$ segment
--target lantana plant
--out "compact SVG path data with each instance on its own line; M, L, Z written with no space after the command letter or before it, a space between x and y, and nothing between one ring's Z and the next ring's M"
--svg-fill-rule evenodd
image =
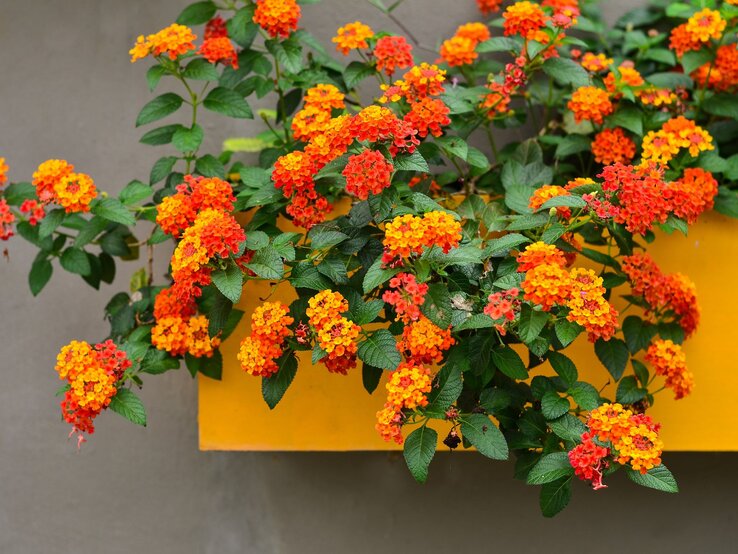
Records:
M541 510L549 517L567 506L575 477L601 490L612 472L622 469L637 484L673 493L678 488L661 460L660 426L646 413L664 388L681 400L694 388L681 344L697 331L700 316L694 283L683 273L665 274L647 253L656 231L685 233L707 209L738 217L738 65L736 1L655 2L623 16L610 30L600 21L598 2L477 0L482 21L463 24L434 46L348 20L326 46L300 27L301 12L314 0L217 0L189 4L170 27L139 38L130 50L131 62L151 64L146 75L151 92L165 79L178 91L160 94L142 108L135 125L149 127L140 140L163 151L146 179L130 181L116 197L97 190L92 178L67 160L43 160L29 182L7 183L8 164L0 157L0 238L17 234L39 249L28 278L32 294L40 294L57 265L97 289L114 281L116 260L146 260L127 292L116 292L105 309L111 332L98 345L76 340L61 348L57 362L63 418L81 442L94 431L94 419L106 409L145 425L145 410L134 390L148 377L185 366L191 374L219 380L223 362L219 347L226 340L238 340L242 379L260 379L265 402L274 409L296 379L311 379L298 365L296 352L311 351L313 364L342 378L361 378L367 391L386 398L375 425L380 437L404 445L404 457L414 478L425 481L440 438L449 449L474 447L479 454L499 461L515 456L515 476L541 488ZM227 139L222 152L204 153L201 116L205 110L229 118L260 119L266 131L254 136ZM256 279L293 288L298 298L289 305L269 298L250 314L250 334L229 339L244 313L234 307ZM596 383L582 380L566 349L582 334L604 366ZM163 242L174 245L168 275L154 275L153 261ZM407 29L394 11L401 3L370 2L398 26ZM249 99L273 98L275 108L253 112ZM508 128L526 140L501 141ZM612 296L624 296L627 309L616 310ZM602 395L606 382L616 383L613 397Z

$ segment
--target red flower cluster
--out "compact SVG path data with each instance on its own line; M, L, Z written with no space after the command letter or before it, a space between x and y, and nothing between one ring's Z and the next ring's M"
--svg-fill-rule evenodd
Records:
M504 336L506 333L506 325L510 322L514 321L520 311L521 305L520 297L520 291L517 287L506 290L490 294L488 298L488 302L483 311L487 315L497 322L495 326L500 333Z
M421 316L420 308L423 304L428 290L428 285L425 283L418 283L415 275L408 273L400 273L392 278L389 283L390 290L385 291L382 297L382 300L393 306L397 315L396 320L402 321L406 323L413 321L417 321Z
M413 64L412 47L403 36L383 36L377 40L374 49L373 54L375 58L377 70L385 73L390 76L398 69L410 68Z
M606 459L610 452L608 448L599 445L594 442L594 437L592 433L587 432L582 435L582 442L578 445L568 452L569 461L575 471L575 475L582 480L590 482L594 490L597 490L608 487L602 483L603 476L603 472L608 466Z
M182 231L193 224L198 213L207 209L213 209L218 211L229 212L233 210L235 199L230 183L215 177L210 178L201 176L185 175L183 183L177 185L175 194L164 198L157 208L157 215L156 222L164 232L178 238Z
M359 154L350 156L342 174L346 179L346 192L362 200L366 200L370 194L376 195L381 193L386 188L390 186L393 169L393 165L379 151L366 149Z
M442 127L449 125L451 121L448 115L451 109L440 99L427 97L413 103L412 102L410 111L405 115L404 120L417 130L418 137L424 138L430 133L437 138L443 134Z
M695 223L699 215L705 211L714 208L714 199L718 192L718 184L712 173L701 168L687 168L681 178L666 185L666 192L674 214L690 224Z
M622 263L623 272L627 275L634 295L642 297L650 307L649 312L657 313L672 312L685 333L686 337L692 336L699 323L700 312L696 296L696 287L690 279L681 273L669 274L664 274L648 254L643 253L624 257Z
M206 60L213 64L221 62L225 65L229 65L234 69L238 69L238 62L236 50L230 40L227 36L218 36L220 37L209 38L205 40L198 51Z

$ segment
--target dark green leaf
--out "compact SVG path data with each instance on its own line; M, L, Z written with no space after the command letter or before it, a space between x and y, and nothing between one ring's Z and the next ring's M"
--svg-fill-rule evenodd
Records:
M137 222L134 216L117 198L107 197L99 200L91 209L92 213L108 220L125 225L133 225Z
M252 118L253 116L251 109L247 101L240 95L233 90L222 87L218 87L210 91L203 101L203 106L207 109L234 118Z
M575 88L586 86L590 83L590 78L588 73L581 65L570 59L562 57L553 57L545 61L542 68L545 73L556 80L560 84L573 86Z
M139 202L149 197L153 192L152 187L134 179L120 193L119 198L122 204L129 205Z
M212 281L221 293L233 303L237 303L240 299L243 286L243 275L240 269L235 263L231 263L224 269L215 270L212 274Z
M362 382L365 389L371 395L376 389L383 374L383 370L363 362L362 367Z
M85 251L74 247L70 247L65 250L60 258L60 264L66 271L85 276L90 275L92 267Z
M615 381L618 381L622 376L630 356L626 343L619 339L611 339L607 341L600 339L595 344L595 352L598 358L601 362L608 370Z
M493 362L498 369L504 374L512 379L523 380L528 378L528 372L520 356L509 346L494 348L490 353Z
M189 62L183 73L184 79L195 80L203 80L214 81L218 80L219 76L215 66L203 58L197 58Z
M557 419L568 412L570 408L569 401L565 398L560 397L555 391L547 391L543 396L541 400L541 407L544 417L549 420Z
M395 170L400 171L410 171L429 172L430 170L428 164L421 154L417 150L411 154L398 154L394 161Z
M673 493L679 492L677 483L671 472L663 465L659 465L649 470L646 474L642 474L637 470L627 469L626 474L632 481L639 485L664 492Z
M553 482L544 484L541 489L539 503L543 517L553 517L565 508L568 504L571 498L571 477L563 478Z
M462 391L463 385L461 373L458 365L453 365L445 364L435 377L432 389L428 396L429 403L427 407L427 411L438 412L443 412L449 408L458 398Z
M429 464L432 460L435 453L437 442L437 435L436 431L424 425L409 434L405 440L404 449L404 455L408 468L413 476L418 482L423 483L427 480Z
M580 419L570 414L566 414L555 420L547 422L552 431L559 437L564 440L574 442L579 442L583 433L587 432L587 427Z
M574 363L566 356L558 352L552 352L548 355L548 359L551 365L567 386L573 385L578 380L578 372Z
M53 272L53 265L45 258L37 258L32 264L29 275L29 286L33 296L37 296L49 281Z
M117 391L116 395L112 398L108 407L115 412L137 425L146 426L146 412L143 404L139 397L129 389L124 388Z
M193 152L199 149L204 137L204 133L202 129L199 125L195 124L191 129L184 127L180 127L174 134L172 138L172 143L174 147L182 153Z
M157 97L149 102L143 107L138 116L136 122L137 127L163 118L177 111L181 106L183 102L182 98L176 94L172 93L166 93Z
M209 21L215 14L217 9L214 3L210 1L201 1L189 5L181 12L176 21L178 24L190 26L203 24Z
M519 327L519 335L521 340L525 343L530 343L539 336L546 324L550 315L546 312L533 309L525 304L520 316Z
M451 297L446 285L438 283L430 285L425 296L424 302L421 306L422 313L436 325L443 329L448 328L451 323Z
M272 409L278 404L295 377L298 366L297 360L293 351L289 350L279 358L278 363L279 370L276 374L262 379L262 395L268 406Z
M639 316L627 316L622 324L622 328L627 346L631 353L634 354L648 346L652 338L656 335L657 331L656 327L643 321Z
M472 414L462 419L461 430L463 437L467 440L483 455L489 458L499 460L507 460L509 453L507 443L504 436L490 418L481 414Z
M616 397L617 401L623 404L631 404L637 402L645 397L647 393L646 389L639 388L637 380L634 376L626 376L619 382L616 393Z
M544 455L537 464L533 467L528 476L527 480L527 484L532 485L538 485L552 482L565 477L573 476L574 470L566 452L557 452Z
M397 347L396 341L390 332L386 329L380 329L370 334L365 340L358 345L358 357L366 363L375 367L390 370L395 370L401 361L401 357Z
M48 212L42 221L40 222L38 230L38 237L41 239L51 235L59 226L64 221L66 213L63 208L57 208Z

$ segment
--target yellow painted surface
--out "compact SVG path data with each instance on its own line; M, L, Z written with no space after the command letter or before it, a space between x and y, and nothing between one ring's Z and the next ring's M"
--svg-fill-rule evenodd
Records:
M246 312L240 326L222 346L224 365L222 382L199 377L199 410L200 448L205 450L341 451L354 450L389 450L399 448L380 439L374 430L375 414L384 403L384 380L370 397L363 388L360 365L347 376L331 374L321 366L312 367L309 352L300 354L298 372L292 385L274 411L268 408L261 397L261 380L242 372L236 359L240 339L249 333L250 313L271 291L267 282L251 282L245 289L239 308ZM675 402L669 390L661 392L650 414L663 425L661 434L668 451L738 450L738 403L733 396L738 389L738 365L735 354L738 343L738 291L734 279L738 268L738 223L713 212L704 215L685 237L678 233L660 236L649 251L665 272L682 271L695 281L702 313L701 325L696 334L685 345L689 366L695 377L696 386L691 396ZM564 352L575 360L581 378L599 387L608 382L608 375L595 356L591 344L581 338ZM286 286L270 297L289 303L295 296ZM443 438L447 424L438 422L439 440ZM546 365L532 371L531 376L551 370Z

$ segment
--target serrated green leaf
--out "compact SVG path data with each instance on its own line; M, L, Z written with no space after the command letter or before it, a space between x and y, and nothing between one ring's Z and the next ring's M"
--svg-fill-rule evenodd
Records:
M155 98L149 102L143 107L138 116L136 122L137 127L143 125L159 120L175 112L181 107L183 100L180 96L174 93L165 93Z
M528 372L520 356L509 346L494 348L490 353L492 361L501 372L512 379L522 380L528 378Z
M211 111L235 118L244 118L249 119L253 118L253 113L247 101L238 93L230 89L223 87L216 87L210 91L203 101L203 106L207 109Z
M114 412L117 413L137 425L146 426L146 412L143 404L139 397L129 389L124 388L117 391L116 395L112 398L108 407Z
M566 356L558 352L551 352L548 356L549 361L554 370L561 378L567 386L567 387L572 385L578 380L578 372L574 363Z
M557 419L568 412L570 408L569 401L565 398L560 397L555 391L547 391L543 396L541 400L541 409L543 414L546 419L551 420Z
M571 498L571 484L572 478L568 477L549 483L544 484L541 489L539 503L543 517L553 517L565 508L568 504Z
M66 271L85 276L90 275L92 268L87 255L84 250L73 247L68 247L62 254L60 258L60 264Z
M548 424L552 431L559 437L564 440L574 442L579 442L583 433L587 432L587 427L580 419L570 414L564 414L562 417L548 422Z
M574 471L566 452L555 452L543 456L539 461L531 470L527 479L527 484L532 485L538 485L552 482L573 475Z
M134 216L117 198L108 197L102 198L91 207L91 212L96 215L111 221L125 225L133 225L137 222Z
M595 344L595 352L598 358L605 367L610 373L614 380L618 381L622 376L630 356L627 345L621 339L611 339L607 341L600 339Z
M172 135L172 144L180 152L184 153L197 151L202 143L204 136L203 130L197 123L191 128L181 127Z
M642 474L637 470L627 469L626 473L629 478L638 485L669 493L675 493L679 492L677 483L671 472L663 464L650 469L647 473Z
M437 443L437 434L435 430L424 425L409 434L405 440L404 449L404 457L409 470L417 482L423 483L427 480L428 474L428 467L434 456Z
M243 275L240 269L235 263L231 263L224 269L215 270L212 274L212 281L221 293L233 303L237 303L240 299L243 286Z
M395 370L401 361L401 355L397 348L397 342L391 333L386 329L380 329L367 336L367 338L358 345L358 358L372 366L388 370Z
M472 414L463 418L461 424L461 430L463 437L467 440L483 455L489 458L499 460L507 460L509 453L508 446L504 436L498 428L489 417L481 414Z
M53 265L45 258L37 258L33 263L31 267L28 280L30 289L33 296L37 296L49 281L53 273Z
M295 377L298 367L298 363L293 351L289 350L281 356L277 362L279 370L273 376L262 378L262 396L270 409L274 409L281 400Z

